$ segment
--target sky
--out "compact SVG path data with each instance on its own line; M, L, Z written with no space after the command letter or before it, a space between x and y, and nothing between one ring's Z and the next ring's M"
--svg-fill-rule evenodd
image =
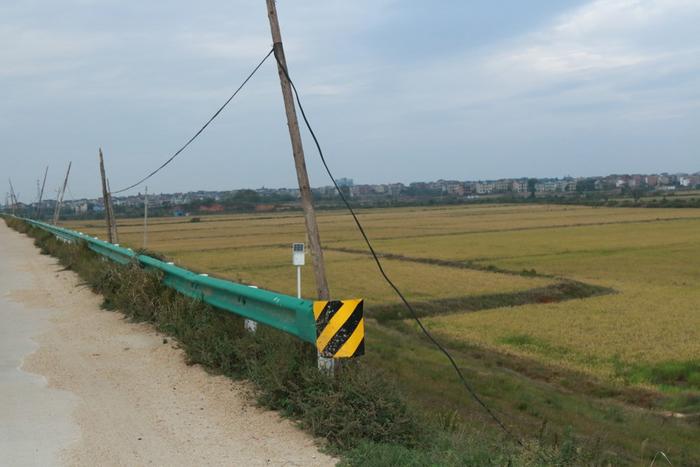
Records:
M278 0L278 8L289 68L335 176L352 178L357 183L410 182L443 179L474 180L513 177L589 176L616 173L694 172L700 168L700 0L538 0L518 1ZM36 182L48 164L47 196L55 196L69 161L73 162L67 198L98 197L101 193L97 148L103 148L111 188L115 191L135 182L166 160L214 113L272 46L264 1L227 0L150 2L123 0L18 0L0 2L0 184L11 177L20 201L30 202L36 199ZM275 60L269 60L212 125L173 163L146 183L150 192L167 192L297 186ZM330 185L311 140L303 133L312 186Z

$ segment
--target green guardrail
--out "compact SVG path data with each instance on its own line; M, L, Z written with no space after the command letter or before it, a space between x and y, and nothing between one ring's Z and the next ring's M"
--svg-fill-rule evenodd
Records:
M146 255L140 255L128 248L121 247L80 232L25 218L19 218L31 225L51 233L61 240L72 243L83 241L93 251L118 263L125 264L136 261L145 267L158 270L163 273L163 283L183 294L203 301L213 306L291 334L308 343L317 345L317 325L313 310L314 302L199 274Z

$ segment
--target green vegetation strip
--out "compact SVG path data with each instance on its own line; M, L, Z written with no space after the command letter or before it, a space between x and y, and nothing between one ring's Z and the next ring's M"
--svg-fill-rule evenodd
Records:
M486 294L417 302L411 303L419 317L432 316L470 312L505 307L513 307L536 303L552 303L575 299L579 299L615 293L613 289L570 280L566 280L552 285L527 290L508 293ZM409 318L406 309L400 304L380 305L367 309L367 314L381 322L390 320L405 319Z

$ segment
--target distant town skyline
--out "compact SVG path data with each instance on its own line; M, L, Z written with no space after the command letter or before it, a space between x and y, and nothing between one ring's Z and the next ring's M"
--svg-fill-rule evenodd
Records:
M450 195L462 196L513 193L570 193L578 190L579 184L590 181L589 189L601 191L620 189L635 189L643 187L660 191L673 191L677 188L684 189L700 188L700 171L695 172L663 172L647 174L633 173L624 173L578 177L520 177L473 180L445 179L404 182L366 183L356 183L354 179L343 177L336 178L337 185L347 191L351 198L357 197L407 194L411 189L441 191ZM227 194L245 191L253 191L266 194L274 194L298 198L299 190L295 187L281 187L264 186L260 187L231 187L219 190L205 189L192 190L185 192L149 192L150 204L158 204L166 201L173 205L186 204L196 200L212 199L218 201ZM138 205L144 198L144 194L139 191L132 193L114 196L117 204ZM326 196L333 196L338 193L333 185L312 186L314 193ZM66 205L75 207L75 202L89 201L94 202L102 199L101 194L97 196L79 198L66 195ZM36 200L23 200L18 198L19 203L27 205L35 204ZM54 198L44 196L43 204L53 204ZM11 205L11 196L7 193L5 199L4 207Z
M700 2L689 0L575 0L496 3L448 1L438 2L279 0L278 6L289 66L334 174L371 184L452 178L466 180L533 177L593 176L602 173L646 173L696 171L700 153ZM112 190L126 187L161 164L208 119L272 45L263 2L213 0L205 10L197 3L174 0L166 6L151 2L34 1L0 4L0 81L4 97L0 107L0 169L3 195L10 176L21 201L35 199L36 181L50 165L46 192L50 198L61 183L69 161L73 162L68 198L93 198L100 195L97 149L102 146ZM275 64L269 60L227 110L174 163L147 183L151 192L165 193L267 186L297 186ZM329 185L311 141L304 138L312 186Z

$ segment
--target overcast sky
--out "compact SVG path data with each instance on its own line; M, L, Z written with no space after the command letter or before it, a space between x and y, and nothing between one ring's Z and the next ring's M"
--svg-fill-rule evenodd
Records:
M278 6L289 66L335 175L364 183L449 179L486 179L527 176L579 176L625 172L700 171L700 0L688 0L505 1L281 0ZM98 147L102 146L113 191L131 184L164 161L205 122L272 46L264 0L227 1L28 0L0 2L0 170L3 186L10 175L23 202L36 197L36 181L46 164L50 165L47 187L53 197L70 159L74 162L68 198L99 196ZM295 186L294 168L274 60L269 61L216 121L173 164L148 182L150 192ZM312 186L329 185L309 138L304 139Z

